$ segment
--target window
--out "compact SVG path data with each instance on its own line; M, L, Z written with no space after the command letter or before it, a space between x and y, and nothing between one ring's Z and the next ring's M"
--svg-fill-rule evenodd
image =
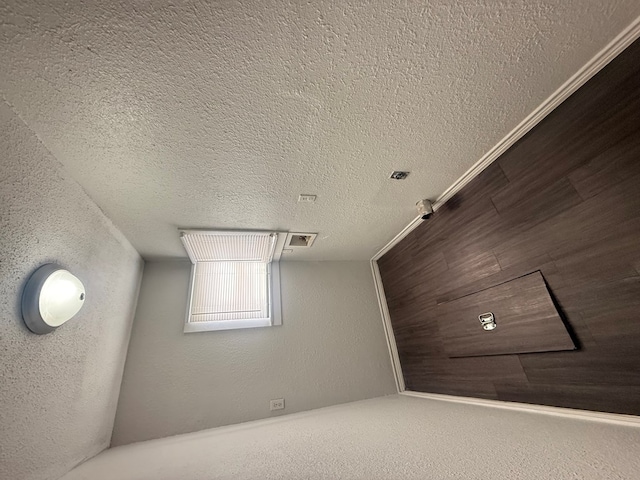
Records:
M183 230L181 234L181 240L192 262L191 280L187 315L184 332L192 332L271 326L281 324L279 259L286 235L278 232L238 232Z

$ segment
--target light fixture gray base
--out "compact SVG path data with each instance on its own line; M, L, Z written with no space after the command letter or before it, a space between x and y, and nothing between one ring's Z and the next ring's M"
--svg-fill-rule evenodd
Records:
M23 291L22 300L22 317L28 329L34 333L41 335L53 332L57 328L47 324L42 318L39 308L39 293L44 283L53 272L64 268L59 265L51 263L40 266L30 277Z

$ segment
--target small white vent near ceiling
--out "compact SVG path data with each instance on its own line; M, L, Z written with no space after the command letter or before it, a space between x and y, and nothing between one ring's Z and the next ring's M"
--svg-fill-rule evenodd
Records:
M317 233L302 233L292 232L288 234L285 244L285 248L307 248L311 247L317 237Z

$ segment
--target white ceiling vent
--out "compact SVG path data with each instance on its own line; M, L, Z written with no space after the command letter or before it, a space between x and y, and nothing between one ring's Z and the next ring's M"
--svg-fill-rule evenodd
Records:
M306 248L311 247L317 236L317 233L300 233L292 232L288 234L285 245L285 248Z

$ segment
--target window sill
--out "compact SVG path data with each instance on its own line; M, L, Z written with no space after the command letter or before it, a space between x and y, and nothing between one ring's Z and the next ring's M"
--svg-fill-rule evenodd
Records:
M191 333L207 331L229 330L249 328L268 327L272 326L271 319L267 318L262 319L232 320L204 322L196 322L186 323L184 326L184 333Z

